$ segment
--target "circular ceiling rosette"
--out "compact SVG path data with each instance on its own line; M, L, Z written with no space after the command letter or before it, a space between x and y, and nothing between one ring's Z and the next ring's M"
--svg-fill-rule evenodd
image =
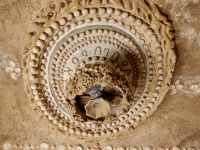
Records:
M87 1L63 3L55 2L43 11L49 12L51 10L51 16L46 18L42 25L38 30L36 36L31 41L23 58L23 71L26 92L29 98L36 103L38 107L48 119L60 129L69 134L90 137L106 137L126 130L131 127L135 127L140 123L155 110L164 97L169 88L170 82L174 68L175 62L173 35L171 26L166 17L161 14L157 8L153 5L140 0L127 1L115 0L102 1L98 0Z

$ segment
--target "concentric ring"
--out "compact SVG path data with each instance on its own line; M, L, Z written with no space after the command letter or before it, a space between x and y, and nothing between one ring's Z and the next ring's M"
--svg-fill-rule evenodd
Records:
M165 31L159 33L154 29L155 25L136 15L135 12L130 12L123 9L111 7L103 7L98 5L94 7L87 7L66 12L39 33L32 45L29 51L24 58L24 74L26 81L25 85L27 93L37 104L46 117L61 129L66 131L67 133L91 137L105 137L120 132L133 126L136 126L156 109L157 106L162 100L167 91L170 81L172 72L174 68L175 58L173 51L173 47L169 49L167 44L170 43L173 45L172 37L169 38L168 30L164 30L169 27L165 24L159 23L156 28ZM128 97L129 105L128 110L118 116L110 116L100 120L83 120L76 112L73 103L67 99L66 93L66 87L69 86L69 81L77 72L77 68L81 63L88 62L90 58L95 60L97 56L114 61L118 65L120 70L125 74L129 81L129 86L131 91ZM142 12L148 16L148 12Z

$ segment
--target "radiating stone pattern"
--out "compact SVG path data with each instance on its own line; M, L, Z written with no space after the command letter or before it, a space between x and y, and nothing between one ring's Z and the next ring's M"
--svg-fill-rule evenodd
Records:
M142 1L133 1L130 8L126 0L119 4L117 1L107 2L107 6L100 2L91 1L90 4L72 2L71 4L61 9L67 11L58 11L56 17L46 21L42 28L38 30L36 38L31 41L26 50L26 52L23 56L23 73L25 81L25 87L28 97L36 103L46 117L61 130L71 135L76 135L80 137L104 138L126 130L131 127L135 127L154 111L162 100L169 88L176 57L173 50L174 46L172 30L170 24L164 16L160 14L157 8L153 5L151 7ZM84 120L75 113L73 103L67 99L65 90L68 85L68 81L71 76L76 73L76 67L81 61L89 56L93 58L100 57L105 57L116 62L119 67L127 76L131 84L132 93L129 97L129 108L117 117L105 117L104 120ZM123 68L131 65L131 68L125 69ZM77 8L72 7L77 5Z

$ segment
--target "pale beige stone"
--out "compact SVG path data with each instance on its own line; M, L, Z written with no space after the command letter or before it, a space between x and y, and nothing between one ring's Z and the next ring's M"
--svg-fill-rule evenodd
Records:
M0 25L1 37L0 42L1 48L1 56L6 56L8 52L13 55L6 59L8 65L10 60L15 60L14 62L21 62L21 55L25 56L29 48L21 52L27 40L34 43L28 45L30 46L35 44L37 37L43 41L47 40L57 28L48 27L55 19L62 26L68 22L63 18L62 14L69 11L73 16L66 16L73 22L77 17L82 17L80 13L74 13L77 9L85 16L91 15L88 5L93 5L96 10L91 13L96 14L100 11L104 16L107 12L110 14L104 22L110 22L114 24L118 24L122 27L126 25L117 21L121 14L125 19L124 23L129 20L132 22L136 21L138 28L131 29L132 33L138 32L138 29L145 30L146 28L138 18L138 14L141 20L145 20L146 24L152 24L152 29L157 29L159 26L160 22L169 25L159 29L157 32L165 33L170 30L170 26L165 17L159 14L154 6L149 9L139 1L106 0L84 1L54 1L50 2L45 0L39 1L35 0L31 1L6 1L4 0L0 2L1 10L0 20L2 24ZM131 128L126 134L121 133L119 137L111 136L115 138L107 141L98 140L103 143L110 144L114 147L118 147L121 143L126 143L127 147L135 146L141 149L142 145L146 145L150 144L155 145L155 150L159 146L171 148L176 145L179 140L185 139L188 143L182 143L183 147L179 147L180 149L189 145L199 146L196 135L198 127L198 114L199 114L197 93L199 89L193 90L189 86L187 89L189 94L185 94L185 88L177 89L176 95L165 97L164 101L153 116L152 116L140 125L133 118L134 126L138 128L134 132ZM2 134L0 138L2 142L10 140L14 143L16 138L18 143L24 147L17 147L22 150L25 147L25 137L29 141L40 144L45 139L56 144L67 143L73 142L75 146L82 141L75 137L66 135L69 130L63 133L61 124L57 123L58 127L54 124L48 123L37 109L40 109L40 105L36 110L34 103L30 103L36 94L30 96L30 101L27 101L26 96L23 91L23 85L27 88L27 84L22 82L19 75L19 82L15 82L3 74L6 72L1 72L1 95L1 120L2 122L0 131ZM154 0L147 2L156 4L161 11L168 15L167 19L171 20L175 31L177 50L177 61L175 75L194 78L199 76L199 65L198 58L199 54L198 31L198 19L199 9L197 1L173 1L165 0L160 1ZM37 85L33 89L37 91L40 85L35 79L41 71L35 63L44 49L36 47L31 47L30 50L34 55L29 55L34 60L32 64L35 68L31 68L29 73L34 74L29 83ZM155 49L150 54L154 53L158 55L149 59L153 64L155 59L162 60L167 58L163 53L172 45L167 41L164 49L157 52L157 46L164 44L160 41L155 43ZM151 108L147 114L150 115L160 102L159 98L152 99L154 103L150 104ZM167 36L163 37L162 34L151 37L151 41L162 38L170 37L171 31ZM159 80L170 82L165 79L172 75L167 73L159 77ZM63 32L58 31L59 35L55 35L53 38L54 42L64 35ZM171 66L168 64L158 62L156 65L160 68ZM115 10L114 8L121 10L116 15L116 19L109 20L114 14ZM101 18L96 19L92 16L89 22L99 23ZM83 19L72 25L76 27L85 23ZM156 17L150 15L150 17L145 15L144 10L154 13ZM34 21L44 21L44 26L40 25L36 26ZM128 12L134 12L134 15L129 16L123 12L124 8ZM198 84L199 80L194 82L192 78L186 81L192 81L189 85ZM145 47L145 54L149 54L148 49L152 49L149 45ZM150 88L160 91L161 89L168 90L167 88L154 88L154 86ZM106 3L101 6L106 10L98 9L101 2ZM88 137L83 137L87 140L83 142L86 146L89 142ZM28 31L33 31L37 34L30 33L31 40L28 37ZM27 77L23 75L25 81L30 79L31 75ZM130 115L133 115L142 108L142 104L135 112ZM156 96L164 98L164 92ZM117 40L110 41L107 38L103 43L116 41ZM153 82L155 81L154 76L149 75ZM50 45L47 45L47 51L51 50ZM39 36L44 32L48 36ZM1 63L0 67L4 68L10 65L3 66ZM23 67L23 73L28 70ZM148 30L150 36L154 34ZM124 37L120 37L120 41L123 41ZM147 42L144 37L142 43ZM88 43L93 42L93 40L88 40ZM182 121L187 119L187 124ZM42 15L38 12L42 9ZM44 43L36 43L42 46ZM47 53L43 56L47 59ZM36 16L41 18L35 20ZM166 69L158 71L161 73ZM49 78L43 74L45 79ZM40 94L44 92L39 89ZM30 61L23 61L24 64ZM63 120L66 114L63 113ZM53 17L48 16L53 13ZM174 62L174 57L170 62ZM51 42L52 47L55 43ZM138 35L140 39L142 34ZM109 7L108 11L105 7ZM150 73L154 73L155 69ZM158 18L158 23L155 18ZM1 62L5 59L0 59ZM166 70L171 70L167 67ZM138 122L141 122L139 117ZM91 129L94 129L91 124ZM177 129L182 132L177 132ZM79 37L74 36L75 39ZM181 78L181 85L183 80ZM153 95L155 93L148 93Z

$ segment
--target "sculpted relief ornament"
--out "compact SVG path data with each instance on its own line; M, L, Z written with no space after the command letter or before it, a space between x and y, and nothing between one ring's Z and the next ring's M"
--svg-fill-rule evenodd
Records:
M57 0L44 9L38 19L40 20L38 30L36 36L31 41L27 47L23 56L23 72L25 89L29 99L34 102L49 121L67 134L84 138L99 139L108 137L126 131L131 127L135 128L148 116L154 112L164 97L169 88L171 77L174 70L175 60L174 46L172 28L166 17L161 14L155 5L150 4L143 0L80 0L73 1L67 0L64 2Z

